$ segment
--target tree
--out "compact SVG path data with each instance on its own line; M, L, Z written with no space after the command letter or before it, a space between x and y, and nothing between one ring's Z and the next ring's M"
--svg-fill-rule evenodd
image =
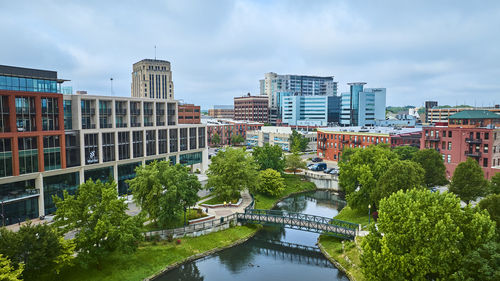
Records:
M285 164L285 160L283 156L283 152L281 148L277 145L270 146L267 142L263 147L255 147L253 150L252 155L258 166L260 170L273 169L279 172L283 172Z
M236 145L238 145L245 141L244 137L238 134L236 134L231 137L231 144Z
M488 281L495 281L500 280L500 243L495 241L491 241L476 249L475 249L469 253L464 257L464 262L461 268L454 276L458 277L457 279L469 281L479 280Z
M17 269L15 269L10 260L2 255L1 253L0 256L0 280L5 281L19 281L23 280L20 277L23 271L24 265L25 264L20 264Z
M490 185L490 193L496 194L500 194L500 172L498 172L491 178Z
M299 133L295 130L293 130L291 135L290 138L290 143L291 151L294 152L302 152L306 150L309 143L309 141L306 137Z
M294 153L287 155L285 159L286 159L286 167L291 170L293 170L294 175L298 169L305 169L306 167L306 163L300 156L297 152L294 152Z
M498 194L491 194L485 198L480 201L478 205L480 209L486 210L489 214L491 219L496 222L497 232L500 236L500 195Z
M143 219L140 215L132 217L126 214L127 206L124 199L119 199L117 193L116 184L114 181L103 183L99 181L95 182L90 180L80 185L76 195L70 195L65 190L63 199L53 196L57 209L55 217L55 225L61 229L63 233L67 233L71 231L76 231L74 240L79 259L83 265L94 264L100 267L101 261L109 254L117 250L124 252L136 251L138 243L142 238L142 229Z
M214 133L211 138L211 142L215 145L216 145L216 146L220 144L221 140L219 135L217 134L219 133Z
M340 156L339 162L343 162L345 163L349 162L350 158L356 151L360 150L360 148L357 148L345 147L342 149L342 153Z
M219 151L217 155L212 157L212 161L207 172L208 180L206 187L215 189L213 191L216 196L223 200L228 201L239 198L240 192L246 189L250 189L255 185L257 176L257 168L253 157L242 148L228 148L223 151Z
M284 191L285 187L284 179L282 178L280 173L272 169L267 169L259 172L258 179L255 191L259 193L271 196L278 196Z
M446 178L446 168L444 165L442 157L440 153L433 149L424 149L419 151L415 153L413 160L421 165L425 172L424 180L427 187L432 187L440 185L444 185L448 183L448 181Z
M411 160L414 156L419 150L419 148L411 146L398 146L393 148L393 151L398 155L400 160Z
M401 161L397 160L391 164L385 173L380 178L377 182L376 187L371 195L372 200L378 207L378 202L383 198L389 197L392 194L400 190L407 190L417 188L425 188L424 181L424 170L419 164L408 160Z
M484 178L484 174L481 168L475 159L469 158L464 162L460 163L455 169L449 189L449 191L454 193L459 196L462 200L468 204L469 202L477 199L478 197L486 195L488 192L488 181Z
M376 186L378 181L392 163L398 160L398 156L387 147L377 145L375 146L370 146L364 149L357 149L349 158L349 162L339 162L340 171L339 178L339 184L346 194L346 198L351 208L361 210L368 210L368 205L376 202L370 197Z
M33 225L29 223L26 225L21 226L18 232L13 232L4 228L0 229L0 253L6 255L10 260L18 265L23 264L24 266L23 278L26 280L37 280L42 276L48 277L59 273L60 269L70 264L73 258L74 245L71 241L67 241L53 226L46 224Z
M135 201L148 216L152 220L163 226L174 220L188 207L195 205L199 198L197 194L201 189L201 185L196 175L189 174L189 168L179 164L171 165L165 161L155 161L145 166L140 166L136 168L136 177L128 181Z
M463 257L475 249L491 240L495 234L494 224L485 212L468 206L462 210L460 206L460 200L454 195L450 193L433 193L428 190L418 190L414 189L405 192L401 190L387 198L380 200L379 215L376 228L372 223L369 233L362 242L363 252L361 259L363 272L367 280L447 280L461 268L464 261Z

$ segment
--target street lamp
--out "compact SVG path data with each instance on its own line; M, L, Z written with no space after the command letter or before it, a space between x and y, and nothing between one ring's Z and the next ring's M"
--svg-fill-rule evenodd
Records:
M186 226L186 206L184 206L184 226Z
M369 219L368 224L370 224L371 209L371 205L369 203L368 207L369 209L368 216L369 214Z

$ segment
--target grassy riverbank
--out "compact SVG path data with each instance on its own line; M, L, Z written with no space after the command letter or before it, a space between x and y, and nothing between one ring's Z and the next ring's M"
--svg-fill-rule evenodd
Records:
M250 225L234 227L221 231L194 238L187 237L181 239L181 244L178 245L174 242L161 241L156 243L154 242L143 242L135 253L129 254L114 253L103 263L100 270L91 267L86 269L78 265L67 268L60 274L60 280L88 281L93 280L107 280L111 281L126 280L134 281L141 280L158 272L170 265L186 259L191 256L230 245L241 239L247 238L255 233L260 227Z
M362 238L358 237L355 242L353 241L344 240L329 236L320 236L319 243L328 254L332 258L341 265L348 275L353 279L357 281L361 281L366 280L363 275L360 266L361 263L360 258L361 254L360 250L360 246ZM363 212L356 211L347 206L343 209L339 213L335 218L341 220L352 222L360 224L364 227L368 224L368 214ZM344 247L342 247L342 241L344 241Z
M285 181L285 188L284 192L280 195L276 197L259 194L255 194L255 209L268 209L272 208L274 204L280 200L281 198L289 196L291 194L306 191L311 191L317 189L314 183L308 181L302 180L302 177L298 175L284 174L283 177Z

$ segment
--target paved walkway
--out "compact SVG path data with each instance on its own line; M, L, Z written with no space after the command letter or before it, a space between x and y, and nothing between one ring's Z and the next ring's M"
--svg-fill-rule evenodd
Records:
M208 209L208 214L210 215L214 215L216 219L236 213L243 213L245 208L249 205L251 204L252 198L248 191L243 191L242 193L241 191L242 203L237 207L233 206L229 207L207 208L198 205L208 200L212 198L213 197L206 198L200 201L194 206L205 210Z

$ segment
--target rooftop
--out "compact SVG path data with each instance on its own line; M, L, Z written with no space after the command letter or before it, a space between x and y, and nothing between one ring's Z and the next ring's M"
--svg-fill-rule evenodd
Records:
M260 122L250 121L241 120L237 120L226 118L202 118L202 123L204 123L210 126L211 125L228 125L239 124L258 125L264 125L264 124Z
M0 65L0 75L28 78L36 79L40 79L51 80L61 82L66 81L70 81L68 80L57 79L57 72L55 71L44 70L27 68L10 66Z
M365 134L383 134L388 135L405 134L417 132L421 132L422 128L405 128L383 127L364 127L357 126L353 127L337 127L319 128L317 131L327 133L343 133L352 134L356 133Z
M464 110L449 116L449 119L500 119L500 114L498 114L494 112L486 110Z

